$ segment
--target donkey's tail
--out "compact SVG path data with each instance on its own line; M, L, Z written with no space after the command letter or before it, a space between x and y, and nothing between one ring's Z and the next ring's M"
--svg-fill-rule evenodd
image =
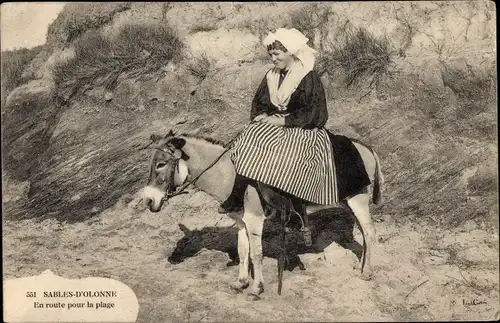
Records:
M369 149L372 151L375 161L375 170L373 186L373 191L372 202L375 204L379 204L382 202L381 187L384 182L384 178L381 169L380 165L380 161L377 154L376 153L373 149Z

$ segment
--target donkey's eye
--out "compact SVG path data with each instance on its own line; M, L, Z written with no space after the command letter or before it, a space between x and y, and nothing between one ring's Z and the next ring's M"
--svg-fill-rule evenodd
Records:
M165 163L158 163L156 167L158 169L160 169L166 167L167 164Z

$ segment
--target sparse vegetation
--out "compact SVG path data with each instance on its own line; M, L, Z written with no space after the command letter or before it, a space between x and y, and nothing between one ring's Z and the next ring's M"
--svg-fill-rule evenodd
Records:
M196 24L190 29L190 34L193 34L199 32L206 32L210 31L215 30L217 29L216 24L215 22L200 22Z
M320 75L327 73L333 76L338 74L342 67L341 67L339 62L335 61L331 55L331 52L325 52L327 53L320 52L316 59L314 70Z
M245 29L254 35L258 37L262 41L266 37L268 33L282 27L287 28L291 28L289 24L289 17L285 15L279 16L264 15L257 18L250 17L244 20L238 25L238 29Z
M201 12L203 12L203 18L195 22L189 29L189 33L192 34L199 32L205 32L212 31L218 29L217 24L226 18L225 14L222 11L220 5L215 6L211 6Z
M486 108L487 100L491 97L490 92L492 81L489 75L487 75L480 73L470 66L465 69L460 68L443 62L443 67L441 74L444 86L448 87L456 94L459 99L459 109L458 113L460 117L472 116L482 112Z
M115 86L120 76L131 78L146 74L151 74L156 72L170 61L179 57L182 45L175 33L168 27L164 25L153 25L125 24L114 37L108 38L98 31L89 32L75 43L75 57L67 61L54 65L53 72L57 90L56 96L60 99L66 100L77 92L82 92L93 86L103 86L110 90Z
M318 23L314 19L313 15L311 15L311 11L302 9L299 9L290 13L291 25L295 28L302 32L309 40L309 44L312 44L314 41L314 35L315 31L314 30L318 27ZM310 9L316 9L315 7Z
M166 20L168 11L172 8L172 3L170 2L164 2L162 6L162 18L164 21Z
M295 28L302 32L309 40L309 44L319 50L323 51L323 40L327 37L328 29L328 20L331 15L334 14L330 7L315 3L313 4L309 4L302 8L294 11L290 12L291 27ZM320 38L315 38L317 34Z
M198 77L200 80L200 82L204 79L210 71L213 64L213 59L209 57L206 53L204 53L198 56L193 56L190 62L190 63L187 64L187 68L190 73L194 76Z
M258 36L261 41L265 36L267 31L268 31L270 23L270 19L266 17L262 17L260 18L255 20L249 19L246 20L240 24L240 28L245 29L246 29L256 36Z
M67 44L88 31L97 29L110 22L117 13L130 9L131 5L129 2L108 2L104 3L68 3L63 9L54 22L49 26L47 40L49 43L60 44Z
M22 75L24 70L28 65L42 50L44 46L38 46L31 49L26 49L26 48L7 51L1 53L1 86L2 106L7 96L10 91L24 83L30 80L28 79L23 79Z
M337 44L331 44L331 49L324 52L319 61L319 69L334 74L338 71L339 66L345 75L345 82L348 87L355 85L364 80L371 79L370 85L376 85L384 75L388 74L388 69L392 61L392 57L393 53L391 43L387 37L378 38L369 33L365 28L358 28L357 29L345 31L344 40Z

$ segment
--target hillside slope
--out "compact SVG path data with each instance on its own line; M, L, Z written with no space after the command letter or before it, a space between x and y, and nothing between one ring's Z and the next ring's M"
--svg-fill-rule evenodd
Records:
M13 179L30 183L24 204L15 205L10 213L15 217L55 216L62 220L77 220L86 218L113 205L122 194L133 192L140 188L146 178L148 151L138 151L152 132L165 132L173 128L229 140L248 119L248 108L254 91L270 64L259 41L269 28L293 25L309 35L314 46L322 51L318 64L327 61L351 30L363 27L376 38L386 35L392 49L388 70L374 88L368 89L369 78L347 90L345 85L346 70L322 66L323 78L328 94L330 117L328 128L372 144L380 155L387 182L384 212L399 218L419 218L453 226L473 217L495 223L498 212L496 204L496 79L494 75L496 64L493 45L495 13L490 2L426 3L367 3L360 7L353 4L325 4L313 5L295 4L285 7L275 4L164 4L160 3L108 4L98 8L83 4L68 5L49 29L48 47L36 57L26 71L45 71L32 76L35 80L12 91L3 109L4 167ZM76 54L84 50L95 56L99 52L87 46L97 46L80 35L97 31L105 37L114 37L132 22L133 26L166 24L173 26L182 43L182 54L171 61L156 62L163 68L144 72L138 64L139 76L115 73L118 79L100 82L98 74L82 79L54 80L53 67L59 65L62 74L67 75ZM97 56L80 68L87 70L101 58ZM79 12L79 23L70 24L74 12ZM154 46L144 55L155 55ZM303 15L305 8L316 14ZM93 36L94 41L108 38Z

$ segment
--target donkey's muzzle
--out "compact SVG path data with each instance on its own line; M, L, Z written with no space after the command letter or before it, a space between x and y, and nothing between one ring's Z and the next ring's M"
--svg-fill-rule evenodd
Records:
M146 198L145 201L146 205L147 205L150 212L155 213L159 212L161 210L162 202L156 209L154 206L154 201L151 199L150 198Z
M149 207L149 211L153 213L158 213L160 210L160 208L155 209L154 207L150 206Z

